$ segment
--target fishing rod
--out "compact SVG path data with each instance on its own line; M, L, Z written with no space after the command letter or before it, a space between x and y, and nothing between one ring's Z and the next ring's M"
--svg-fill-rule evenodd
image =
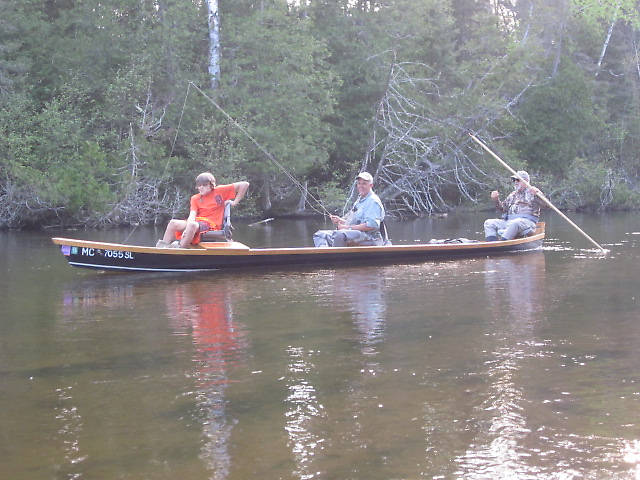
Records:
M272 161L285 175L300 191L304 196L305 194L309 197L319 206L322 211L320 211L314 207L310 202L309 205L314 211L323 215L330 216L332 215L322 203L322 202L309 192L307 188L300 183L282 164L275 159L271 153L266 150L249 132L217 103L204 92L194 83L190 81L188 86L192 86L196 90L222 113L228 120L248 137L268 159ZM186 104L186 96L185 98L185 106ZM184 111L184 104L183 106L183 113ZM180 120L182 119L182 114Z

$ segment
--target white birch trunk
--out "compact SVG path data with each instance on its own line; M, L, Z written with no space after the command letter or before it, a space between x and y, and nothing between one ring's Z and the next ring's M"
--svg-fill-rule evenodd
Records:
M604 43L602 49L597 65L597 69L595 75L597 77L600 71L602 63L608 47L612 34L613 29L616 22L617 10L615 15L614 13L614 18L611 23Z
M526 27L523 37L521 41L521 45L523 46L526 44L528 37L532 20L533 12L533 7L534 9L533 3L530 4L529 13L529 20Z
M209 37L209 64L208 69L210 76L210 84L212 89L216 88L219 82L220 72L220 20L219 15L218 0L207 0Z
M308 191L307 189L308 187L308 181L305 181L303 191L301 192L301 196L299 200L297 208L297 212L304 212L305 210L306 203Z
M265 211L269 211L272 207L271 196L271 188L269 176L265 173L263 176L264 194L262 200L262 206Z
M633 44L635 53L636 67L638 74L639 80L640 78L640 58L638 45L634 37L633 42Z

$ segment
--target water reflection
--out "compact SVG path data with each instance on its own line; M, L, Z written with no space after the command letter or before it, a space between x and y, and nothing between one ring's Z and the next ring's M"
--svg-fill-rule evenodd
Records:
M528 424L526 395L523 389L522 375L523 363L538 354L543 343L536 339L535 328L545 319L538 316L543 310L545 290L545 257L543 253L485 260L485 292L491 320L488 325L492 328L484 334L494 340L488 344L492 351L486 353L487 358L481 371L487 385L483 401L475 411L478 432L472 444L463 455L456 459L460 469L458 473L467 478L535 478L535 472L530 465L531 452L525 444L527 437L532 433Z
M362 352L370 355L376 353L375 345L383 340L385 329L386 304L384 296L384 287L385 277L382 272L369 268L338 270L333 272L332 284L332 300L338 300L340 305L350 313L354 325L358 333L358 339L363 347Z
M227 479L231 466L231 457L229 451L229 441L235 421L227 414L225 393L230 383L229 370L243 361L246 355L248 344L245 326L234 320L233 309L233 296L243 296L243 286L237 282L192 281L165 292L167 310L176 334L191 334L195 348L193 376L196 382L196 398L202 418L203 431L206 438L201 450L201 457L206 463L211 472L211 479Z
M107 361L98 359L96 338L83 329L88 323L99 322L104 317L98 312L102 309L108 311L113 311L130 306L134 302L135 285L128 281L101 277L64 284L61 301L57 305L57 321L53 336L58 343L69 344L69 351L64 352L64 358L61 362L36 370L34 376L37 380L45 382L48 378L53 378L55 404L53 408L56 430L53 437L62 449L63 460L54 468L69 479L83 478L90 449L83 445L82 439L85 421L81 413L87 400L87 384L97 384L99 375L95 371L113 368ZM87 359L73 351L80 347L78 337L89 343L94 342L95 358ZM46 391L45 398L51 393Z
M629 472L636 480L640 479L640 440L634 440L630 441L623 441L622 449L623 461L626 463L633 465Z
M107 285L99 285L89 284L85 285L80 288L75 287L65 290L63 294L61 318L65 321L71 321L78 313L79 308L85 311L94 309L97 307L114 308L118 308L133 300L134 294L134 286L130 283L109 285L107 281Z
M314 351L306 351L300 347L288 346L287 351L288 360L286 381L288 392L285 402L286 407L285 418L285 429L289 438L288 445L292 452L296 466L295 476L305 480L313 478L321 472L313 472L313 459L324 447L324 439L320 434L315 432L315 425L319 419L325 417L324 407L318 400L316 388L311 380L316 368L313 361Z
M478 258L385 267L318 269L180 276L128 276L103 275L70 269L48 241L36 249L33 233L10 244L0 262L5 267L3 317L0 323L0 407L5 438L0 477L18 480L36 478L272 478L640 478L640 425L634 418L640 408L640 372L637 272L640 264L637 216L627 215L625 224L587 231L604 244L619 242L604 259L577 257L584 242L551 226L548 231L570 242L551 239L545 251L492 259ZM268 241L285 244L275 227ZM452 229L448 236L470 236Z
M80 436L82 432L83 424L83 420L72 394L72 386L56 388L57 404L55 408L55 417L59 424L56 436L57 440L61 442L63 448L65 464L63 467L66 478L71 479L75 479L82 478L82 473L78 469L80 464L87 459L87 455L82 454L80 446Z
M294 477L303 479L322 478L327 475L327 465L346 455L361 455L375 440L363 432L367 425L369 408L375 396L371 383L381 369L379 357L385 334L387 309L384 289L385 275L381 270L363 267L326 270L313 277L313 285L306 285L306 289L311 288L324 307L316 320L332 330L331 351L347 357L332 358L331 365L327 371L327 354L300 343L287 346L287 356L285 429L288 436L288 445L295 463ZM344 404L338 411L325 409L324 402L334 400L336 395L346 395ZM326 388L327 375L335 385L342 393ZM325 389L318 385L323 378Z
M510 257L493 259L489 258L485 261L485 288L489 305L492 310L494 321L501 323L505 322L521 334L523 328L530 328L538 321L536 314L544 311L545 261L545 255L539 252Z

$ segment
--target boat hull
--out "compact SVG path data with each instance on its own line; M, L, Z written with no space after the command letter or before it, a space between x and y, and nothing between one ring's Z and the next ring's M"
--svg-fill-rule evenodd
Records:
M303 247L299 248L274 248L252 249L240 243L205 243L193 248L163 249L151 247L87 241L65 238L52 238L53 243L61 246L62 253L72 266L102 270L123 271L147 271L170 272L221 270L256 267L318 264L323 266L359 263L381 263L413 262L431 259L453 258L502 254L539 249L544 241L544 225L540 224L535 234L528 237L506 241L466 243L447 243L408 245L326 248Z

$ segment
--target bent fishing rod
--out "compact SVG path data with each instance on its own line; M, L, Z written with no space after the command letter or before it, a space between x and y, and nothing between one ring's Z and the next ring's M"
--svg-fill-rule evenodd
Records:
M317 210L310 202L309 205L314 211L323 215L330 216L334 215L323 205L324 204L307 190L281 163L277 161L271 153L264 147L248 132L246 128L237 121L219 105L216 101L211 98L194 83L190 81L188 86L192 86L215 107L235 126L250 139L253 144L275 165L279 168L292 183L299 189L302 194L311 198L322 211ZM180 122L183 117L181 114ZM186 103L186 95L185 97L185 105ZM184 104L183 111L184 113ZM188 97L188 89L187 94ZM174 143L175 146L175 138Z

